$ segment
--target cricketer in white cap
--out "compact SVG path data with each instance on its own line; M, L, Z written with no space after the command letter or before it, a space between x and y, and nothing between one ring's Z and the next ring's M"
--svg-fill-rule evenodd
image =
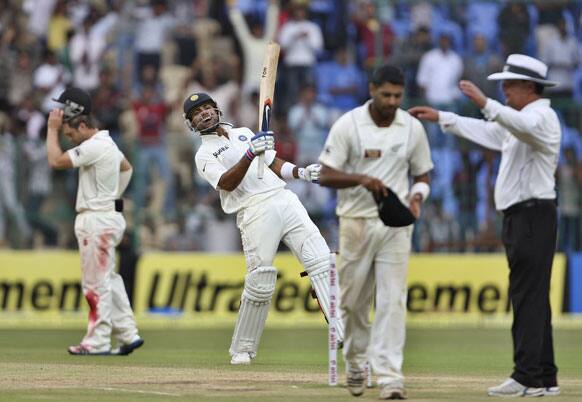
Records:
M557 395L560 391L557 382L557 369L554 358L549 294L552 264L555 251L557 232L557 219L555 179L561 140L561 127L557 116L548 99L542 98L544 87L557 85L547 79L547 66L542 62L527 55L512 54L507 59L502 72L490 75L487 79L502 81L502 87L506 100L506 107L495 100L486 98L479 88L469 81L460 81L460 89L482 112L488 121L464 117L448 112L440 112L428 107L414 107L409 112L419 118L439 123L444 131L463 137L487 148L501 153L501 162L495 188L495 203L498 210L504 212L502 236L510 269L509 282L509 293L514 315L512 330L515 367L510 377L500 385L488 389L489 396L532 396Z

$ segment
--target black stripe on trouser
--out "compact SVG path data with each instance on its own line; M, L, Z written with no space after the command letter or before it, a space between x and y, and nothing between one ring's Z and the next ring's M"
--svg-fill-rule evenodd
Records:
M557 217L556 206L551 202L545 202L516 210L504 216L503 225L503 240L510 269L509 282L509 296L512 304L514 317L512 329L515 368L511 377L525 386L534 387L547 387L557 385L557 370L554 359L549 293L552 263L555 251L557 231Z

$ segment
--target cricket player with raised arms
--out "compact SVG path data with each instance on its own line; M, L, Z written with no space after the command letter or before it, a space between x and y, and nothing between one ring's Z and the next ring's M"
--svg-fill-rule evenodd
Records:
M302 264L309 277L325 316L329 317L329 249L324 239L296 195L285 187L285 180L299 179L316 183L319 177L320 166L315 164L300 168L277 157L274 148L274 136L272 131L254 133L246 127L235 128L221 120L221 113L216 102L204 92L188 95L183 104L185 122L189 129L201 136L202 143L195 156L196 167L199 174L219 192L223 212L237 214L237 225L240 230L247 268L240 308L230 348L231 364L249 364L255 358L275 287L277 272L273 262L280 240L285 243ZM257 164L262 153L267 167L262 180L257 177ZM338 329L338 340L344 339L341 324Z

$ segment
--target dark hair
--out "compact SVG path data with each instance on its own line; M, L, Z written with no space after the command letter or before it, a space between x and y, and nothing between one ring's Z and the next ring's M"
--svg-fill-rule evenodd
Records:
M80 115L72 118L64 122L72 128L77 129L78 129L81 123L84 123L89 129L97 128L97 126L96 122L94 118L88 115Z
M383 65L375 70L370 78L370 83L376 86L380 86L385 83L389 83L395 85L404 86L404 76L402 72L398 67L391 65Z

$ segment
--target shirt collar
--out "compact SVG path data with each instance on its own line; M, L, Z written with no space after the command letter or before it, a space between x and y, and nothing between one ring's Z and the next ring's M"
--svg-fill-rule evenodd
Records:
M363 116L362 123L372 125L378 127L372 118L369 109L369 105L373 102L370 98L363 106ZM384 128L388 128L394 125L404 126L406 124L405 121L404 111L402 109L398 108L394 119L389 127L381 127Z
M542 107L550 107L551 103L549 99L543 98L541 98L537 100L528 104L523 108L522 107L522 111L529 110Z

